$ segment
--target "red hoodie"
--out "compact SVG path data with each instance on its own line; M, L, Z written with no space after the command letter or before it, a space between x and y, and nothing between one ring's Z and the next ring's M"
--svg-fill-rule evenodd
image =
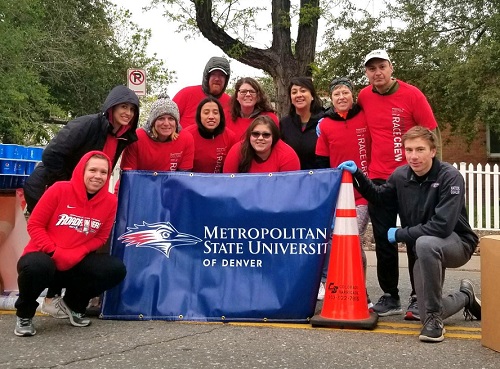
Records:
M89 200L84 182L85 165L92 155L104 153L99 151L90 151L82 157L74 170L70 181L60 181L48 188L35 208L29 219L27 229L31 238L24 250L24 254L40 251L49 254L53 253L52 257L58 270L62 271L70 269L80 262L85 256L101 247L107 240L113 226L117 208L117 200L116 196L108 192L109 180L111 173L110 169L105 185ZM108 157L109 168L113 167Z

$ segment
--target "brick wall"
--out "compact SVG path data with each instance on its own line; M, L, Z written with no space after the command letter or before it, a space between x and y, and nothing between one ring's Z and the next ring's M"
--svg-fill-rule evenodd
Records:
M480 164L484 165L488 163L491 164L500 164L500 158L487 158L486 135L486 129L482 128L477 134L475 139L469 147L464 138L453 134L452 133L449 128L446 129L441 131L443 146L443 160L450 163L457 163L464 162L468 164L471 163L474 165Z

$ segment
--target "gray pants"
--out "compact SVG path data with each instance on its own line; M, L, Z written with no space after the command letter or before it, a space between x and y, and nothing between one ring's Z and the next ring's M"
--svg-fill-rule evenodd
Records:
M442 290L446 268L456 268L461 266L468 262L470 258L470 254L468 246L464 243L456 233L452 233L449 237L443 239L435 236L423 236L417 239L415 249L417 259L414 268L414 276L416 293L418 298L418 304L421 321L424 322L428 314L435 313L440 314L443 320L444 319L458 312L468 304L468 296L458 290L445 296L442 296Z

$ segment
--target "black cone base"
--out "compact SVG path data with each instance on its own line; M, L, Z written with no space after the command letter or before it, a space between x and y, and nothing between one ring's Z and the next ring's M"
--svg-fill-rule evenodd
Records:
M355 329L365 329L372 330L376 327L378 320L378 316L375 312L371 312L369 318L365 319L357 320L337 320L333 319L325 318L320 315L315 315L311 318L310 322L313 327L325 327Z

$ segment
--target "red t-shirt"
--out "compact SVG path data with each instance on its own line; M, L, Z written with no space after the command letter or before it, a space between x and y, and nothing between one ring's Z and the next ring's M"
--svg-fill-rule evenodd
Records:
M276 172L291 171L300 170L300 161L296 153L291 147L281 140L279 140L273 148L270 155L266 161L262 162L257 162L254 158L250 166L249 173ZM224 173L238 173L238 168L241 158L241 146L242 142L240 141L233 146L227 155L223 170Z
M244 139L245 132L253 120L258 116L267 116L271 117L276 124L279 129L279 121L277 117L274 113L270 112L263 112L255 117L249 118L244 118L240 117L233 121L230 114L226 114L226 127L230 129L235 133L236 137L240 140Z
M177 139L172 141L164 142L159 142L152 140L142 128L137 130L138 140L127 147L124 151L121 163L121 169L161 171L190 170L193 168L194 150L194 140L192 135L185 130L181 130Z
M330 161L330 167L335 168L341 163L348 160L353 160L361 171L367 175L370 158L370 139L368 131L364 112L361 111L353 117L345 121L340 121L325 117L319 125L321 133L318 137L315 154L321 156L329 157ZM367 201L355 190L356 205L366 205Z
M424 94L416 87L399 80L399 88L395 93L388 95L381 95L372 91L372 86L368 86L361 90L357 101L361 106L365 113L373 147L369 169L369 178L387 179L397 167L406 164L405 153L401 138L410 128L419 125L432 130L436 129L437 123L431 108Z
M197 125L192 125L184 129L191 133L194 139L194 147L195 145L193 172L210 173L221 173L226 156L230 149L237 141L235 134L230 130L226 128L223 132L212 139L205 138L200 135Z
M196 111L200 102L207 97L203 90L201 84L196 86L191 86L181 89L172 99L178 106L180 117L180 124L183 129L191 125L196 124L195 117L196 119ZM230 96L224 92L221 97L218 99L222 106L225 113L229 110L230 100Z

